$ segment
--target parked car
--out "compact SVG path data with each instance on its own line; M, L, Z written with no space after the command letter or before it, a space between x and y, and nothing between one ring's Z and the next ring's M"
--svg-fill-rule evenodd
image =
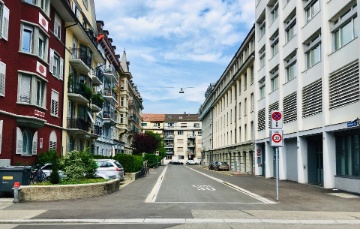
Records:
M227 162L218 162L217 161L215 170L219 171L221 170L225 170L229 171L229 166Z
M187 160L186 163L188 165L197 165L198 163L193 160Z
M179 161L172 161L170 162L169 163L169 164L178 165L183 165L183 162Z
M50 163L46 163L45 165L41 166L41 169L46 176L46 179L49 179L52 172L52 164ZM66 176L63 171L60 170L58 171L59 175L60 178L64 178Z
M215 170L216 164L218 162L215 161L213 161L209 163L208 169L211 170Z
M98 167L96 172L96 176L98 177L101 177L105 179L120 179L121 181L125 179L125 172L123 166L117 161L113 159L95 159L96 164L97 162Z

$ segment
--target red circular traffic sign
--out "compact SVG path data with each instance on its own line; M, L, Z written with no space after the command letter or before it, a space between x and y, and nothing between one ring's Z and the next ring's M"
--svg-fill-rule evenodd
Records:
M278 121L282 119L282 115L281 112L273 112L272 115L272 119L276 121Z
M282 140L282 135L277 133L275 134L273 134L272 137L273 142L278 143L280 143Z

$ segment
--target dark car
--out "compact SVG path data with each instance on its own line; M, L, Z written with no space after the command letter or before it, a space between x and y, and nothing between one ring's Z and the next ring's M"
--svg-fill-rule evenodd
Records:
M173 161L168 164L179 165L183 165L183 162L179 161Z
M229 171L229 166L227 162L217 162L216 165L215 170L219 171L221 170L225 170Z
M216 166L217 161L216 163L216 161L213 161L209 163L208 169L211 170L215 170Z

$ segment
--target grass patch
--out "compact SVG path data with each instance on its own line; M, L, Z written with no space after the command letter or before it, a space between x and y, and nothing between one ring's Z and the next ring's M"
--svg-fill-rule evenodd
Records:
M108 181L107 179L99 178L85 178L81 179L71 180L65 179L61 179L59 183L60 184L53 184L49 182L51 181L47 181L39 183L31 184L34 185L64 185L81 184L99 183L100 183Z

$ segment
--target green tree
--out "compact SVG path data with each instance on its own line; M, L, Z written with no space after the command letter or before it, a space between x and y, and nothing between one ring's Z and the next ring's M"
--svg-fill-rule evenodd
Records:
M165 156L166 158L166 150L164 146L164 141L160 134L158 133L156 133L152 131L146 131L145 133L152 136L156 139L158 143L158 148L157 146L156 151L160 152L159 153L159 157L161 161Z

